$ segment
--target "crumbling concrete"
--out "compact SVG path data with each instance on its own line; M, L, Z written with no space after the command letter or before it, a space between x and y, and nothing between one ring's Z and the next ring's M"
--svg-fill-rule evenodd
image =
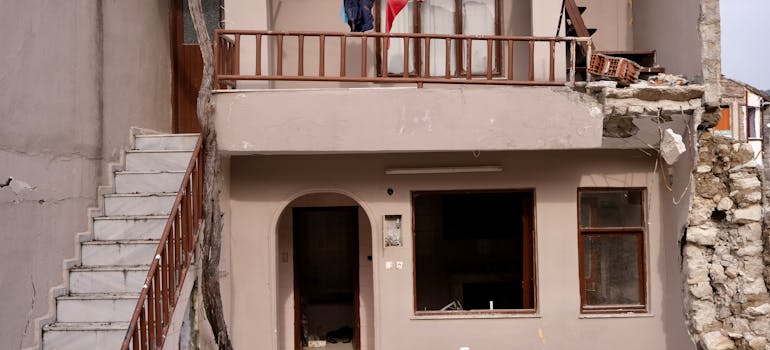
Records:
M705 104L711 106L718 106L720 98L720 81L722 76L721 63L721 24L719 0L700 0L700 16L698 22L698 28L701 41L701 61L703 73L703 83L706 88L704 100Z
M706 130L699 138L698 153L694 176L694 191L689 223L683 241L683 269L685 281L685 304L689 330L698 347L705 350L733 349L769 350L770 333L770 296L766 282L765 259L769 258L765 248L767 240L762 228L762 198L761 175L753 159L754 154L750 145L739 143L732 139L715 136Z

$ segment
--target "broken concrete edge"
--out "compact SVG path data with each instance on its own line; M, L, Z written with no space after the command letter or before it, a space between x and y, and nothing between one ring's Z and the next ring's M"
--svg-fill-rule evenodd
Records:
M682 240L685 318L690 335L700 349L741 349L764 350L770 349L770 302L764 262L769 257L766 247L767 231L762 226L762 186L760 170L753 160L754 154L750 145L728 138L713 135L706 130L700 137L697 151L692 204L685 234Z
M88 220L88 226L86 231L76 233L74 237L74 255L71 259L67 259L62 262L62 283L50 288L47 294L48 304L47 313L33 320L34 334L34 344L22 350L42 350L43 327L56 322L56 299L69 293L69 272L71 268L81 264L81 243L93 240L93 229L94 217L104 216L104 196L115 192L114 176L108 176L108 184L97 186L97 202L95 207L90 207L86 209ZM125 169L126 148L120 152L118 161L106 164L107 172L111 174ZM157 131L135 127L131 127L129 131L129 149L134 148L135 144L135 140L138 135L157 134Z

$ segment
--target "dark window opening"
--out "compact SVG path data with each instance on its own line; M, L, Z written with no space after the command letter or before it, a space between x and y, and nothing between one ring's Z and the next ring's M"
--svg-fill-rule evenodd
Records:
M757 108L753 107L747 107L747 117L748 139L760 139L760 134L759 130L761 121L758 118Z
M586 313L597 312L642 312L646 310L644 239L644 229L645 215L644 204L645 192L641 189L602 189L598 190L580 189L579 194L579 207L580 212L579 235L581 303L581 311Z
M534 263L533 210L534 197L532 192L514 191L479 191L475 192L413 192L415 255L415 305L416 313L472 311L476 312L535 311Z

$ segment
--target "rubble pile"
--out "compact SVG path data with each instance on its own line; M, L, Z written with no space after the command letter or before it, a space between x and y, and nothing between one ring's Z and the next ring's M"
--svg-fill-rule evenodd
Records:
M770 297L764 275L764 259L768 258L768 252L764 250L766 238L762 228L762 188L759 171L753 159L754 155L751 145L713 135L707 131L700 135L697 164L694 175L694 188L692 208L690 212L689 225L683 238L683 270L686 281L685 300L689 331L702 350L733 349L770 350Z

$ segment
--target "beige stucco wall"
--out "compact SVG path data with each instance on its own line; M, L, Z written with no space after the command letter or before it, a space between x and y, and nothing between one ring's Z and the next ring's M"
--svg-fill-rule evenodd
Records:
M667 73L680 74L690 77L702 77L701 62L701 43L698 30L700 9L700 0L645 0L633 2L633 41L635 50L657 50L657 61L661 66L666 68Z
M597 50L607 51L622 50L632 50L634 46L633 44L634 26L632 11L633 2L625 0L577 0L576 3L580 6L586 6L588 10L582 15L587 28L597 28L598 30L592 37L596 46Z
M587 101L585 97L566 88L476 87L454 88L395 88L237 91L217 94L215 115L220 149L229 154L249 154L271 152L375 152L402 151L560 149L580 149L601 147L602 119L601 109Z
M136 1L30 1L5 1L0 16L0 28L4 37L0 57L0 122L0 185L13 176L11 186L0 188L0 241L0 256L3 262L0 267L0 342L3 348L17 348L32 345L35 340L35 319L49 312L49 290L62 282L62 261L75 256L75 234L88 229L87 208L96 205L96 188L106 180L106 164L117 159L118 151L128 143L129 126L168 130L170 126L170 75L167 2L150 0Z
M103 1L103 109L103 136L102 156L105 161L116 161L128 142L127 133L131 125L163 132L171 132L171 52L169 16L169 0L142 0L140 1Z
M291 201L308 193L340 193L354 199L363 208L374 230L372 235L375 344L376 349L456 349L464 345L476 350L511 348L536 349L693 349L684 328L678 268L679 251L677 243L682 217L675 215L684 207L669 204L674 196L661 188L658 174L652 173L655 161L636 151L543 151L539 152L481 152L477 159L472 152L368 155L264 156L235 157L231 159L230 199L231 255L229 324L236 348L277 349L284 340L287 322L278 323L278 313L287 306L280 302L278 281L283 280L277 231L281 214ZM452 189L512 189L534 188L536 199L538 314L523 317L475 319L429 319L413 317L412 237L408 229L404 231L405 247L382 248L381 217L386 214L402 214L405 228L411 227L410 191ZM647 241L649 314L609 318L583 318L579 313L576 189L581 186L640 186L648 188L649 210ZM503 173L386 176L383 170L393 167L479 165L498 164L504 167ZM403 261L405 270L385 270L385 261ZM386 194L387 187L395 190L393 197Z

